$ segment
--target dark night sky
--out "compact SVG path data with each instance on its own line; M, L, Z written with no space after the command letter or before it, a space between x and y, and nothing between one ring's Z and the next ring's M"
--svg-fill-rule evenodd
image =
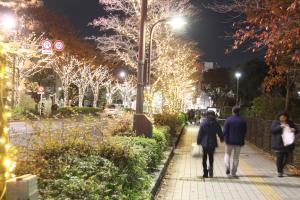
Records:
M246 52L243 50L237 50L229 54L225 54L225 49L230 46L231 42L224 40L225 32L231 32L231 16L222 14L218 14L202 7L202 3L206 4L210 0L194 0L195 4L201 11L200 19L190 25L186 32L190 38L198 42L200 49L204 52L203 60L216 62L225 67L232 67L246 62L254 58L259 58L263 59L263 52L257 53ZM46 6L68 17L75 26L79 34L86 36L97 32L98 31L87 26L88 22L90 22L95 18L100 16L104 13L98 0L44 0Z

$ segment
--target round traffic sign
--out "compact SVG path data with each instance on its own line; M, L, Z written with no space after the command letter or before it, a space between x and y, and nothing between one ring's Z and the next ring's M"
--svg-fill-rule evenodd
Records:
M42 41L42 45L43 49L48 50L52 49L52 41L47 39Z
M43 86L39 86L37 89L38 92L44 92L44 87Z
M54 43L54 49L57 51L63 51L65 46L64 45L63 41L59 40L56 40Z

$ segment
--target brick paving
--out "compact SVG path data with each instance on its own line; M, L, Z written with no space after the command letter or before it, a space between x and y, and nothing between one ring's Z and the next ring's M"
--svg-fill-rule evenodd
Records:
M196 158L191 156L191 149L192 143L196 142L196 138L198 130L196 126L187 127L176 150L156 198L158 200L233 200L300 200L300 178L290 175L283 178L277 178L275 163L269 159L262 153L255 148L247 145L242 149L239 168L237 174L240 178L236 179L228 178L225 173L225 169L223 160L224 154L224 146L220 145L215 154L214 174L214 178L202 179L202 169L201 158Z

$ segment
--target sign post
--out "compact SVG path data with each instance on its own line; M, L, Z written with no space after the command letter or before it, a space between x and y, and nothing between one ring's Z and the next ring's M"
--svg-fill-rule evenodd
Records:
M42 114L43 105L43 101L44 87L43 86L39 86L37 89L37 94L41 95L40 98L40 108L39 111L41 117Z

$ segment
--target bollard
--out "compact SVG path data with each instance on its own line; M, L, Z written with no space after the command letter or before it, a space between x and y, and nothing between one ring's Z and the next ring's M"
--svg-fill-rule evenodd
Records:
M36 200L38 199L38 195L37 178L35 175L34 175L29 174L25 175L12 179L6 181L6 190L7 188L6 195L6 199L9 200Z

